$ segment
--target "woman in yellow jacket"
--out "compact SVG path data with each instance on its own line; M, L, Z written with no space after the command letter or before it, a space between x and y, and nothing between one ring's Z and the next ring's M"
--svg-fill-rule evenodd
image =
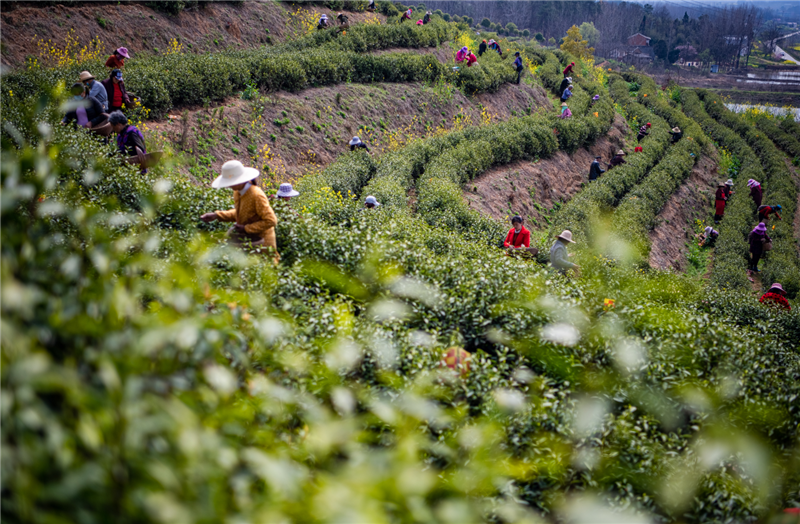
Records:
M236 246L250 248L252 252L267 254L273 251L275 264L279 261L280 257L277 251L275 229L277 218L264 192L251 182L260 175L257 169L244 167L241 162L234 160L225 163L222 167L221 174L211 185L215 188L223 188L228 187L234 190L234 209L203 214L200 219L206 222L218 220L225 222L234 222L234 226L228 230L228 238L230 243Z

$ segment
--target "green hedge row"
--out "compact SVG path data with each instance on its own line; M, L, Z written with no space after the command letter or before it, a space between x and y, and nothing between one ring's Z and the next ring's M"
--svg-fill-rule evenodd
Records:
M613 217L611 229L620 237L631 243L636 252L646 264L650 249L650 242L648 234L656 225L656 217L670 197L690 174L701 152L700 144L692 140L682 140L669 150L642 182L632 189L616 209Z
M800 159L800 134L791 134L791 130L786 130L773 119L766 116L761 116L756 119L756 125L758 129L766 134L771 140L794 160ZM800 128L796 131L800 132Z
M773 250L766 256L762 278L765 283L780 282L792 298L800 291L800 259L794 234L793 222L797 207L798 191L791 174L784 161L785 157L764 132L748 123L743 117L728 110L719 96L713 93L701 90L699 94L709 115L737 133L744 139L757 156L764 173L763 179L756 178L762 185L764 192L763 205L781 205L783 221L770 221L769 235L773 241ZM747 192L746 186L740 183L740 191Z
M800 124L796 121L790 116L788 116L782 120L780 126L784 131L792 136L796 137L800 137Z
M711 275L711 282L721 288L743 292L750 289L746 271L749 258L749 245L746 237L756 224L755 208L745 182L751 178L763 183L763 172L756 156L747 144L735 132L720 124L709 116L695 91L686 89L680 93L684 112L700 124L706 134L720 146L725 148L739 160L740 166L738 173L730 173L736 184L735 192L727 203L724 218L720 225L716 226L720 234L715 246L714 265Z
M443 75L469 93L491 90L514 77L512 68L488 57L481 60L481 66L455 72L431 56L410 54L368 55L369 51L398 47L407 48L435 47L457 35L455 25L436 20L423 26L408 24L375 25L357 24L341 36L336 28L316 32L280 46L243 51L205 54L141 55L127 64L125 69L126 85L129 91L137 95L154 116L162 115L173 106L185 104L199 104L209 100L221 100L251 83L272 90L292 90L347 81L356 82L399 82L431 80ZM21 96L33 95L41 91L41 87L62 81L68 86L77 80L78 73L85 69L102 76L107 71L101 60L60 68L40 68L23 70L4 76L4 86Z
M563 207L555 217L551 230L556 233L568 228L583 242L588 241L592 227L596 226L603 211L616 207L622 197L644 178L649 171L662 159L670 144L669 125L661 118L653 114L629 96L627 84L621 77L614 75L609 80L609 94L624 109L630 127L634 129L646 122L652 123L651 134L642 141L643 152L626 151L626 164L611 169L579 193Z
M654 113L668 121L671 126L677 126L682 130L684 138L690 137L699 143L705 150L712 145L700 126L696 121L682 113L680 109L672 105L663 95L663 91L659 91L657 84L651 77L638 73L624 72L622 76L629 82L637 82L641 86L638 92L638 101Z

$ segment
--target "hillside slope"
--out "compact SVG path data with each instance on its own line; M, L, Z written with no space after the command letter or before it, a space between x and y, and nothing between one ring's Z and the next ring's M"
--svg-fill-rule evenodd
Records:
M22 65L28 56L40 56L39 40L60 46L69 38L75 41L78 49L90 45L93 39L98 38L100 54L107 55L120 46L126 46L134 57L141 52L157 53L168 48L173 38L182 43L184 51L200 53L225 49L251 48L292 38L299 29L299 25L290 23L292 4L268 1L253 0L240 3L201 2L200 7L181 11L178 15L170 15L139 4L115 4L35 6L28 3L18 5L14 2L3 2L0 14L2 22L2 43L0 57L3 65L14 67ZM368 19L385 19L377 13L349 13L352 24ZM321 6L306 6L307 10L335 17L335 13Z
M551 108L551 103L541 88L527 85L515 86L503 85L498 92L467 97L458 89L417 84L351 84L307 89L296 93L280 92L256 96L253 100L231 99L218 106L182 112L174 111L169 118L150 124L156 141L164 141L178 151L184 151L210 173L216 173L225 161L235 158L247 163L253 161L265 147L270 149L269 167L281 178L295 178L311 163L322 166L327 165L346 149L351 136L358 135L377 153L394 148L414 138L456 127L468 126ZM204 169L191 169L195 178L203 179Z

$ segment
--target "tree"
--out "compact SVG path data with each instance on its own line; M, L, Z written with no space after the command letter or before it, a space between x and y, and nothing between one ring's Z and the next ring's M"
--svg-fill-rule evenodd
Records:
M579 26L580 34L583 38L587 40L589 46L593 47L599 42L600 38L600 33L595 27L593 22L584 22Z
M773 20L765 25L760 35L763 42L765 51L769 54L773 53L777 44L777 40L781 35L781 30L777 23Z
M516 24L509 22L505 27L506 31L511 35L515 35L517 33L518 29L516 25Z
M491 20L488 18L483 18L480 23L480 25L486 28L489 28L492 24Z
M537 32L534 37L537 42L541 43L545 41L545 39L542 33L541 32Z
M710 49L706 49L697 55L697 60L701 62L701 65L703 69L711 63L712 59L712 55Z
M567 35L564 39L560 49L571 54L576 57L581 58L590 58L594 52L594 48L588 46L588 41L581 38L580 30L575 24L567 31Z
M680 55L680 50L676 49L670 50L667 56L667 60L670 64L674 64L676 62Z
M554 37L550 37L548 41L548 44L551 45L555 45L556 43L556 41Z
M523 30L521 34L522 34L523 37L528 38L530 37L530 32L528 29L524 29L526 30Z

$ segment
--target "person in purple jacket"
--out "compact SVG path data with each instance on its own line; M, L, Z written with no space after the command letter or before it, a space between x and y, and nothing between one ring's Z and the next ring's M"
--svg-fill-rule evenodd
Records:
M110 114L109 119L112 129L117 135L117 145L118 149L123 156L129 157L136 156L140 165L144 165L146 152L147 154L144 137L141 132L134 126L129 124L126 116L120 111L115 111ZM147 172L144 168L141 172Z

